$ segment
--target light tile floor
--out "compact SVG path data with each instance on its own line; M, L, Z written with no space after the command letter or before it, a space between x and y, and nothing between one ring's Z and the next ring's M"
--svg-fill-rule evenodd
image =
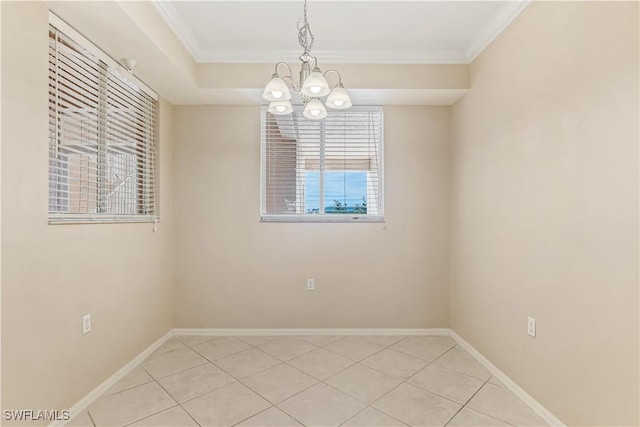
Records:
M73 426L404 426L540 426L547 425L528 406L506 388L469 354L447 336L300 336L248 336L244 337L178 336L167 341L146 360L66 425Z

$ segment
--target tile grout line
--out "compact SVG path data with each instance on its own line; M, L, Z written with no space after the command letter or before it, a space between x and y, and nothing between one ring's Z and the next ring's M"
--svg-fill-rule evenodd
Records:
M487 379L472 395L461 407L444 425L446 427L460 411L462 411L473 398L484 386L489 380Z
M462 406L445 425L449 424L456 415L463 409L464 409L477 393L488 384L490 384L499 387L501 386L490 383L490 381L493 376L492 374L485 380L441 365L436 364L435 362L449 352L456 349L457 346L454 346L438 357L431 362L427 366L433 364L440 368L478 380L483 381L483 383ZM509 422L504 420L493 415L488 414L481 410L469 407L468 409L470 409L509 425L514 426ZM415 384L415 386L423 390L451 401L459 405L461 404L446 397L425 389ZM461 348L456 350L467 352ZM474 356L473 360L477 362ZM408 383L412 386L414 384Z
M176 401L176 405L174 405L143 417L144 418L137 419L128 423L123 425L123 427L128 427L136 423L147 419L168 410L179 406L179 405Z
M239 382L244 385L247 386L242 380L229 372L222 367L216 364L215 362L221 360L231 357L236 356L243 352L249 351L254 349L260 351L266 355L275 359L278 360L279 364L263 369L252 374L249 377L263 372L274 367L278 366L284 362L267 353L260 349L256 346L243 340L239 337L233 336L229 336L230 338L234 338L238 339L253 348L251 348L239 351L212 361L202 354L195 349L191 348L203 357L211 364L224 373L234 379L234 382ZM184 403L204 395L217 390L231 384L233 384L229 383L203 394L203 395L197 396L182 403ZM222 337L217 337L202 343L194 344L199 345L212 341Z
M152 377L156 380L159 381L159 380L167 378L171 376L183 373L189 370L204 366L210 363L212 364L213 363L207 360L206 361L197 365L184 369L182 369L178 371L172 373L158 378Z
M192 347L191 348L192 350L211 363L215 363L213 362L215 361L210 359L200 351L199 350ZM248 350L249 349L242 349L244 350L239 350L223 356L215 360L218 360L235 355L241 352ZM196 345L198 345L205 344L215 340L211 340L204 343L200 343ZM243 343L247 345L251 346L251 344L245 342L241 340L239 340ZM236 338L232 336L228 336L230 337L223 337L226 338Z
M162 386L157 379L150 374L145 368L140 365L140 367L148 373L153 379L153 381L176 403L176 405L174 406L169 407L155 413L142 418L138 420L132 422L126 425L128 426L135 423L156 415L167 410L180 405L178 401ZM145 385L151 383L149 382L144 384L142 385Z
M207 359L205 359L205 361L197 365L177 371L173 372L170 374L162 376L157 378L147 370L144 366L140 365L152 378L153 380L157 381L171 376L176 375L195 368L203 366L207 364L213 364L213 362L212 362Z
M419 372L434 362L440 357L450 351L450 350L456 346L452 346L435 359L429 362L423 359L416 358L416 357L407 353L400 351L399 352L410 356L427 363L428 364L409 377L405 378L398 378L363 364L360 366L366 367L384 375L394 378L402 380L399 384L386 392L373 402L369 404L351 396L343 391L338 389L330 384L329 384L324 381L336 375L361 363L365 360L381 352L402 341L409 336L406 336L395 342L385 346L381 344L382 348L374 353L367 356L359 361L355 361L345 356L324 347L347 338L350 336L345 336L345 337L326 344L320 347L336 355L344 358L354 363L332 374L328 377L322 380L318 379L319 382L284 399L283 401L290 399L303 392L321 383L367 406L357 413L359 413L370 407L376 410L379 410L386 415L394 419L398 419L396 417L372 406L373 404L378 401L401 385L406 383L412 386L414 385L407 383L408 379L412 377ZM294 366L289 364L286 362L282 362L307 375L310 375L300 370ZM442 397L436 394L420 388L423 391L436 396ZM446 398L445 399L459 405L459 403ZM291 417L288 413L278 406L277 407ZM371 341L364 339L366 342L372 343ZM347 422L348 420L343 421ZM352 417L348 419L354 418Z
M180 342L188 347L193 349L191 344L189 344L181 339L180 337L187 337L190 335L174 335L173 339L174 338L178 339ZM212 336L211 339L206 340L195 344L192 345L195 345L204 344L215 340L220 338L223 336Z
M192 418L191 414L187 411L182 406L162 385L159 380L171 376L205 365L210 364L217 368L234 379L234 382L239 382L246 386L241 380L220 367L197 350L176 337L177 341L185 347L181 348L176 348L165 351L158 354L152 355L140 363L137 367L141 368L151 379L148 381L118 391L107 395L102 395L96 401L102 400L149 384L154 382L177 404L175 405L133 421L126 425L132 424L156 415L167 410L178 406L182 409ZM171 373L162 377L156 378L143 364L147 361L151 361L166 355L181 350L190 350L204 359L203 363ZM279 360L256 346L239 339L251 347L281 362L273 367L285 364L291 366L284 361ZM221 360L227 357L231 357L238 354L243 351L247 351L251 349L245 349L216 360ZM95 423L88 407L86 411L92 423L95 427ZM315 348L296 357L298 357L320 348L312 343L308 343L315 346ZM195 344L195 345L202 344L213 341L222 337L215 337L202 343ZM209 393L205 393L181 403L183 403L197 398ZM267 368L251 375L255 375L271 368ZM212 390L212 392L224 387L224 386ZM194 419L197 425L199 423ZM270 403L268 399L264 399ZM265 397L260 395L263 399Z
M300 336L283 336L289 338L296 338L316 347L288 360L284 361L267 352L259 347L265 345L278 339L280 336L275 336L267 342L255 345L245 341L242 338L234 336L228 336L228 338L234 338L250 346L251 348L238 351L215 360L210 359L202 353L190 345L175 337L185 348L176 348L157 354L148 361L153 360L159 357L181 350L190 350L202 357L205 361L198 365L180 370L164 376L157 378L148 371L143 365L144 361L138 366L144 370L152 380L117 392L104 397L113 396L132 389L154 382L160 386L174 401L179 406L193 418L182 406L183 403L193 400L220 389L233 383L228 384L187 400L181 403L177 402L160 383L159 380L170 376L179 374L192 369L209 364L214 366L234 379L234 382L238 382L247 387L271 404L271 402L255 390L243 382L242 378L238 378L214 363L216 361L237 355L252 348L257 350L271 357L273 357L281 363L254 373L250 376L256 375L270 369L281 365L285 365L291 367L317 381L316 383L288 397L282 401L272 405L281 410L277 405L321 383L351 398L354 397L324 381L346 370L358 365L372 369L381 374L389 376L398 379L403 378L394 377L386 373L367 366L361 363L365 360L385 350L409 337L408 335L390 344L384 345L367 339L363 336L345 336L341 337L322 345L318 345L306 340ZM329 352L352 362L352 364L331 374L329 377L322 379L315 378L287 362L303 356L321 348ZM369 343L382 346L382 348L375 352L358 361L352 359L325 347L351 337L357 337ZM201 343L193 344L194 346L211 342L227 336L219 336ZM383 395L378 400L402 384L407 382L408 378ZM363 410L372 405L355 398L355 400L367 405ZM156 413L132 422L133 423L158 414ZM432 363L424 361L428 363L425 367ZM404 354L409 354L401 351L399 351ZM288 417L292 415L287 413ZM414 357L413 355L408 355Z
M316 346L317 345L304 341L307 343L314 346L315 348L295 356L291 358L286 361L284 361L276 356L265 351L258 346L254 347L257 349L272 357L273 357L285 363L296 358L303 356L312 352L322 347ZM268 343L264 343L263 345L270 344Z
M427 361L423 359L418 358L410 354L406 353L402 351L394 350L399 352L410 356L428 363L420 369L410 376L406 378L403 378L401 383L386 392L368 406L379 411L392 418L397 419L396 417L380 408L373 406L376 402L378 402L386 396L404 384L415 387L419 389L424 392L431 394L435 396L442 397L427 390L417 387L410 383L407 383L409 379L416 375L424 369L432 364L439 358L443 355L450 351L455 346L452 346L439 356L431 361ZM449 399L444 398L456 404L461 405L460 404ZM407 338L406 337L396 342L398 343ZM395 343L384 348L386 349L397 343ZM374 368L370 368L382 373L384 373ZM403 423L405 421L397 420ZM462 409L462 405L460 409Z
M124 426L127 426L142 420L176 406L180 404L162 387L162 386L142 365L138 365L153 379L144 383L121 390L115 393L100 396L94 403L101 401L101 400L115 396L124 392L133 390L133 389L142 387L155 382L162 390L166 392L169 397L177 404L175 405L144 417L133 421ZM89 406L86 411L92 423L96 426L96 422L94 421L93 417L90 412Z
M189 347L185 344L180 341L181 344L185 346L184 348L176 348L161 352L162 353L156 353L162 348L160 347L158 348L143 361L141 362L140 366L146 361L151 361L161 356L162 356L181 350L189 349ZM164 345L172 339L173 338L169 338L163 345Z
M484 415L502 422L510 426L515 426L512 423L502 419L494 415L489 414L485 412L482 410L470 407L468 409L478 412ZM480 389L476 392L472 398L483 388L487 384L496 385L489 383L489 380L487 380ZM465 404L465 408L469 402L471 399Z
M231 357L236 356L244 352L253 350L257 350L279 362L278 364L262 369L253 373L245 378L248 378L254 375L256 375L274 367L278 366L283 363L281 360L263 351L256 347L256 348L246 350L217 360L215 361L219 361ZM212 361L210 362L225 373L229 375L240 382L241 378L234 375L230 372L225 369L221 366Z
M275 405L272 405L262 410L257 413L251 415L231 425L234 427L243 422L253 417L263 413L268 410L272 408ZM269 403L271 403L270 401Z
M158 381L159 380L154 378L154 379L163 390L176 402L177 406L181 408L196 424L198 426L200 426L200 423L183 407L182 407L181 403L177 401L177 399L173 397L169 391ZM204 366L204 364L194 367L188 369L192 369L200 366ZM186 370L178 372L178 373L186 371Z
M97 400L96 398L96 402L105 398L106 398L117 395L124 392L129 391L133 389L150 383L155 381L155 378L153 377L149 374L151 378L151 379L143 383L137 384L118 391L113 393L101 395ZM147 372L146 369L145 372Z
M417 388L423 391L435 396L449 401L457 405L461 405L463 408L466 404L461 403L452 399L452 398L439 394L431 390L428 390L419 385L412 383L408 382L409 379L418 374L421 370L414 375L408 378L405 382L409 385ZM478 380L480 381L484 381L482 385L473 393L472 397L483 387L487 380ZM457 374L458 372L453 371ZM428 364L425 368L429 366Z
M233 424L234 427L241 423L254 417L262 413L263 413L272 408L275 408L291 418L292 419L297 422L302 426L304 427L306 425L297 419L280 408L273 404L271 406L242 420L237 423ZM270 400L269 403L271 403Z
M324 349L324 347L336 342L340 341L349 337L350 336L346 336L335 340L322 346L317 346L317 348L308 352L302 354L286 361L282 361L281 365L286 365L317 381L317 382L287 397L281 401L272 405L287 415L301 424L303 425L305 424L301 422L292 415L279 406L278 405L285 401L290 399L302 393L319 384L323 384L337 391L342 394L359 402L366 405L361 412L368 408L370 405L357 399L355 399L351 396L342 391L337 389L331 385L324 382L325 380L338 374L360 363L330 350L328 349ZM307 373L288 363L292 360L310 353L313 351L320 349L321 348L335 355L342 357L354 363L332 374L328 377L324 379L319 379ZM246 386L257 394L264 399L271 403L271 401L252 388L241 380L237 379L240 383ZM382 346L383 348L367 357L363 360L376 354L382 351L389 346ZM253 347L258 348L257 345ZM316 345L311 343L309 344ZM345 420L345 422L349 420Z
M341 427L345 425L345 424L359 415L368 409L372 409L372 410L380 412L407 426L409 426L407 424L400 420L395 417L385 413L370 405L368 405L363 409L352 416L346 420L341 424L340 425Z
M293 416L276 405L318 384L317 382L302 390L284 399L280 402L274 404L268 399L243 381L252 376L266 371L270 369L285 365L291 367L316 380L316 378L307 374L288 364L287 361L284 361L262 350L259 346L267 344L274 341L278 338L277 336L265 343L255 345L241 339L243 338L232 336L247 344L253 348L279 361L280 363L255 373L245 378L238 378L217 365L212 361L211 363L232 377L237 382L248 388L270 404L270 406L259 412L252 415L233 425L236 425L253 417L269 409L274 407L304 426L304 423L301 422ZM297 358L321 348L305 340L303 341L315 346L315 348L305 353L299 355L289 360ZM224 358L239 354L241 352L237 352ZM206 393L197 397L201 397L210 393ZM216 360L222 360L222 358ZM216 390L219 390L221 387Z
M202 426L191 414L187 409L182 406L183 404L218 390L228 385L233 384L233 382L222 386L210 391L186 400L182 402L178 402L159 382L158 380L149 373L153 380L159 384L159 385L177 404L198 426ZM178 374L186 371L192 369L203 366L209 363L219 369L221 369L214 364L206 358L207 362L197 366L180 371L173 374L168 375L161 378L166 378L172 375ZM229 375L234 379L234 382L238 382L237 381L234 376ZM145 368L141 366L145 371ZM226 373L225 371L222 372Z
M268 399L245 383L242 378L238 378L222 368L209 359L207 359L210 363L234 379L234 381L243 385L259 396L271 405L263 410L244 419L235 424L236 425L248 419L273 407L275 407L304 426L300 421L274 404ZM236 338L255 349L279 361L280 363L255 373L246 378L248 378L278 366L285 365L289 366L297 370L298 369L290 365L285 361L283 361L259 348L259 345L255 345L245 341L238 337L234 336L229 336L232 338ZM185 403L196 399L221 389L232 383L226 385L188 400L181 403ZM284 401L318 384L316 382L310 386L283 400ZM251 349L246 349L215 360L221 360L225 358L234 356L244 351L248 351ZM316 350L321 347L317 347L307 352L302 354L291 359L302 356ZM277 337L273 339L260 345L268 344L269 342L273 342ZM304 373L312 378L317 379L305 373ZM185 408L185 412L189 412ZM309 344L313 345L315 344L309 343ZM203 354L202 356L206 358ZM198 351L194 349L194 351Z
M179 403L178 406L194 421L196 425L200 427L202 426L187 409L183 407L181 403Z
M260 348L261 345L264 345L276 340L278 338L276 336L275 339L269 341L269 342L258 345L254 345L247 342L246 343L262 353L278 361L279 363L275 365L257 371L246 377L241 378L234 375L229 372L222 367L218 365L212 360L211 363L232 377L237 381L250 388L243 380L247 380L246 379L264 372L270 369L275 368L284 364L293 368L299 371L300 370L289 364L288 362L297 358L305 355L322 348L312 343L306 342L316 347L304 353L297 355L292 358L287 360L283 360L271 354ZM238 352L220 359L215 360L217 361L240 354L241 352ZM312 378L316 378L306 373L301 371L304 374L309 376ZM252 349L247 349L242 352L251 350Z
M296 419L277 405L296 396L313 387L319 384L323 384L342 394L343 394L367 406L343 422L343 424L357 415L369 408L376 410L380 410L372 405L403 384L405 384L415 387L427 393L446 400L461 406L447 422L445 425L449 423L485 385L490 380L491 376L487 379L482 384L464 404L433 392L408 382L412 378L420 372L432 364L449 371L475 379L482 380L482 379L442 366L436 364L435 362L457 347L455 344L434 359L430 361L418 358L411 354L400 350L390 348L408 337L401 338L401 339L390 344L384 345L371 341L359 336L353 337L359 337L370 343L381 345L381 349L358 361L352 359L325 347L350 337L352 336L346 336L320 346L305 340L304 338L298 337L298 338L317 346L316 348L285 361L280 360L282 363L255 373L251 376L282 365L286 365L295 369L300 372L317 380L317 382L272 405L298 422L301 422ZM399 384L386 392L372 403L364 402L350 395L326 382L326 380L335 376L353 367L359 365L373 370L381 374L397 379L402 380ZM331 374L330 376L324 379L318 379L290 364L290 361L319 349L321 348L354 363ZM362 362L387 349L389 349L410 356L427 363L426 365L407 378L399 378L363 364ZM271 403L268 399L252 388L243 382L243 379L232 377L253 391L268 402ZM275 340L277 337L268 342L257 345L246 343L253 347L271 356L259 347ZM392 415L382 411L385 415L402 422ZM504 421L486 414L484 414L500 421ZM270 408L266 408L263 412Z
M463 372L442 365L436 364L439 367L455 373L461 374L481 381L489 381L493 376L490 371L489 371L478 361L471 355L474 361L478 363L484 369L490 374L489 379L485 380L482 378ZM464 353L470 354L466 350L462 349L456 349L454 346L439 356L430 363L435 363L439 359L444 356L452 350L456 350L466 352Z
M418 388L424 391L447 400L461 406L461 407L452 418L466 406L469 402L490 380L491 376L488 379L484 380L480 378L439 365L435 362L455 348L455 345L432 361L428 363L425 367L406 379L407 384ZM444 369L450 372L465 376L483 382L481 386L472 394L470 398L465 401L465 403L461 403L450 398L439 394L433 391L425 389L419 385L407 382L412 378L431 365ZM478 410L475 410L500 421L504 421Z
M402 379L402 381L397 385L386 392L373 402L371 404L367 404L367 407L363 409L363 411L368 407L370 407L383 413L388 416L392 418L397 419L396 417L380 409L374 407L373 405L376 401L377 402L396 389L406 382L408 378L404 379ZM405 337L390 345L384 347L384 348L377 352L372 354L364 359L362 360L365 360L379 353L395 344L400 342L407 338ZM369 369L373 369L377 372L382 373L386 375L389 375L374 368ZM405 422L401 420L400 420L399 421L403 423ZM361 362L356 362L357 365ZM355 365L351 365L349 368L354 366ZM365 367L367 366L365 365L361 365ZM348 369L348 368L345 368L345 370ZM337 372L336 374L333 375L337 375ZM396 378L398 377L393 377ZM397 378L400 379L402 378Z
M282 337L298 339L315 347L287 360L283 360L267 352L260 347L276 340L281 336L275 336L268 341L257 345L245 341L239 336L227 336L247 344L249 348L235 352L215 360L211 360L191 345L180 340L180 336L174 336L184 347L170 350L159 354L149 360L180 350L188 349L204 359L203 363L157 378L150 374L148 370L142 365L145 361L140 362L139 366L151 377L151 381L124 389L104 397L113 396L129 390L155 382L165 391L176 404L163 410L140 419L129 424L143 420L178 406L195 422L199 424L182 404L201 397L237 382L246 387L271 405L235 424L236 425L270 409L274 407L299 423L301 422L282 409L278 405L304 392L317 385L322 384L366 406L341 423L344 424L369 408L380 411L386 415L401 422L394 416L372 406L405 383L430 394L448 400L460 406L460 403L410 383L409 380L433 364L443 369L478 380L482 379L436 364L438 360L456 348L455 344L431 361L418 358L406 352L391 347L414 335L403 336L398 340L388 344L382 344L369 339L365 336L352 335L340 336L333 340L321 345L307 340L304 336L288 335ZM177 374L206 365L210 364L231 377L235 381L180 403L160 384L159 380ZM378 373L402 381L369 404L351 396L325 381L357 365L370 369ZM280 366L287 366L314 380L313 384L276 403L271 402L244 382L249 378ZM394 376L362 363L387 349L410 356L427 364L408 377L404 378ZM335 372L323 379L315 377L290 364L294 360L320 349L349 361L350 365ZM279 362L278 364L259 370L244 378L236 377L214 362L232 357L251 349L255 349ZM354 360L326 347L348 338L358 338L370 344L380 345L380 349L359 360ZM447 422L446 426L460 412L491 379L491 374L473 394ZM226 336L215 336L205 341L192 344L195 346L210 343ZM505 421L478 410L482 414L503 422ZM94 425L94 421L87 407L87 414Z
M301 371L285 362L281 362L281 363L268 369L280 367L285 365L294 369L315 380L315 383L301 390L290 396L289 396L282 400L276 403L272 403L268 398L264 396L258 391L253 388L248 384L243 381L251 377L248 377L243 379L239 379L236 381L240 382L247 387L266 400L271 403L275 406L284 401L304 391L309 389L318 384L320 380Z
M108 397L114 396L122 393L148 384L157 380L143 365L146 361L150 361L155 359L160 356L168 354L178 350L184 350L182 349L174 349L156 355L156 356L151 359L147 358L134 368L139 368L143 370L151 379L151 380L138 384L128 387L113 393L106 394L109 390L109 389L105 391L102 395L98 397L94 403ZM161 378L164 378L200 366L204 365L206 363L202 363L202 364L173 373ZM124 377L120 379L121 381ZM151 357L152 355L148 356ZM87 410L88 413L88 407Z
M235 377L231 376L233 380L233 381L227 384L225 384L212 390L210 390L204 393L197 396L191 397L187 399L180 403L178 404L182 406L184 404L192 401L217 391L223 388L239 382Z
M324 350L348 360L353 363L350 365L333 373L327 377L323 379L319 379L309 374L286 362L283 362L288 365L302 373L311 377L317 380L318 382L288 397L279 403L283 402L290 399L319 384L323 384L344 395L361 403L365 405L365 408L355 414L343 422L341 425L345 423L356 415L370 407L371 405L361 401L349 395L343 391L338 389L330 384L329 384L324 381L359 364L364 360L386 349L389 346L382 346L383 348L370 355L366 357L360 361L355 361L345 356L335 352L329 349L325 349L324 347L339 341L342 341L350 336L346 336L343 338L341 338L326 344L317 348L323 348ZM286 414L296 419L283 409L278 406L278 409L282 410ZM365 340L369 343L371 341ZM305 423L300 423L303 425ZM301 422L297 420L297 418L296 421Z
M293 419L297 422L304 426L305 424L301 422L297 419L291 414L287 412L282 408L278 406L280 404L285 401L290 399L319 384L322 381L300 370L284 361L282 360L280 364L273 367L272 368L285 365L294 369L315 380L315 383L287 397L276 403L272 403L271 401L249 385L244 383L242 380L238 379L237 381L244 385L259 396L264 399L272 405L271 407L275 407ZM257 414L251 415L253 416Z

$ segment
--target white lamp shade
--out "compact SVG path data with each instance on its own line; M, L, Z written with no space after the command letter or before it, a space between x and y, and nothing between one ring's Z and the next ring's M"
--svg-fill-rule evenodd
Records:
M322 102L318 99L312 99L306 106L303 112L304 117L314 120L319 120L323 119L327 116L327 112L325 107Z
M277 115L284 115L292 113L293 109L291 103L288 101L274 101L270 103L268 108L268 112Z
M329 95L326 102L327 106L334 109L345 109L351 107L352 103L350 98L347 92L341 84L340 84L334 88Z
M305 95L309 97L322 97L328 95L330 91L329 85L318 67L315 67L310 74L305 80L302 87L301 92Z
M289 89L285 82L276 74L274 74L271 79L266 86L263 95L264 99L271 102L276 101L287 101L291 99L291 94Z

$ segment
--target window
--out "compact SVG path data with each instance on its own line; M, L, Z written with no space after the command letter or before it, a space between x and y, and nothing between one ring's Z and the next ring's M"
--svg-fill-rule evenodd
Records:
M323 121L305 119L300 109L289 115L273 115L263 108L262 119L261 216L263 221L383 221L383 154L382 109L378 107L358 108L354 107L346 111L330 111Z
M80 222L151 221L156 219L155 188L155 123L157 95L127 73L106 55L54 15L50 15L49 44L49 222Z

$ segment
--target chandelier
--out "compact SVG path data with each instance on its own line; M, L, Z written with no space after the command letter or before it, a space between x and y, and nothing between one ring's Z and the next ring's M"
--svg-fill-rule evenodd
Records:
M311 50L314 42L314 38L307 19L307 1L304 0L304 17L298 20L298 41L304 52L299 58L301 65L299 82L296 82L292 76L292 71L288 64L284 62L277 63L271 79L266 86L262 97L270 102L268 110L271 114L282 115L290 114L293 110L290 100L292 96L288 83L295 92L300 94L302 102L305 106L303 113L305 117L314 120L321 120L327 116L326 106L333 109L345 109L351 107L352 103L350 98L342 83L340 73L335 70L328 70L322 73L317 63L317 58L311 55ZM337 84L331 90L325 76L330 73L336 73L338 80ZM286 67L288 74L281 75L277 70L281 66ZM324 104L321 99L326 97Z

